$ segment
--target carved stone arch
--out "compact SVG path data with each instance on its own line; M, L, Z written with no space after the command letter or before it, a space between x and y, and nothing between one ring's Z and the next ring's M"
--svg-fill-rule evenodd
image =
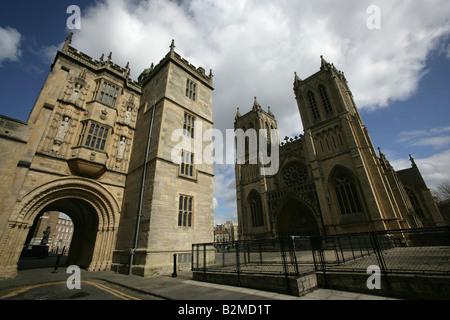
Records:
M309 236L321 234L320 226L315 209L303 198L295 194L292 193L285 196L277 210L275 217L275 229L277 236L291 236L295 235L300 236Z
M95 181L79 177L65 177L44 184L34 189L18 200L1 240L0 245L0 255L5 258L0 264L0 273L17 275L17 264L25 241L35 219L42 213L51 209L68 209L68 213L75 214L74 219L81 219L81 213L86 218L81 224L84 234L78 237L78 243L82 244L86 236L89 240L89 248L79 249L83 257L80 261L81 266L85 267L90 271L101 271L110 269L112 258L112 254L115 244L117 230L119 221L120 209L116 200L109 191ZM75 205L79 208L84 208L84 212L80 213L73 209ZM74 264L80 264L76 260Z

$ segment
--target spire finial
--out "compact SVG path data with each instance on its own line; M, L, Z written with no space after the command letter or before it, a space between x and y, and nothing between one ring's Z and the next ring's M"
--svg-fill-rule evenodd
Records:
M173 52L175 47L174 40L173 38L170 46L170 51Z
M240 110L239 112L239 107L237 107L237 111L235 116L235 120L237 120L240 116L241 118Z
M416 165L414 158L410 155L412 154L409 154L409 158L411 162L412 167L415 167Z
M63 47L62 51L66 51L71 43L72 42L73 32L69 32L71 33L66 37L65 42L63 46Z

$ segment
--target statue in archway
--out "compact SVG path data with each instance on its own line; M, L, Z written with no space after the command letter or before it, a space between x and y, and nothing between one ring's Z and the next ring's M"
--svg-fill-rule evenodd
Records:
M40 244L43 245L44 245L48 244L49 236L51 228L50 226L47 226L46 230L43 231L43 237Z

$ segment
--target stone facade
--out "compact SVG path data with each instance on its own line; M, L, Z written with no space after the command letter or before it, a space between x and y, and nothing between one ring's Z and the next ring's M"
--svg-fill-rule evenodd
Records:
M261 163L251 164L251 153L247 147L244 164L236 164L237 203L240 239L246 239L298 235L332 234L446 225L413 159L412 168L396 172L381 151L377 155L367 130L362 121L343 73L322 58L320 70L303 81L295 74L294 89L304 133L294 138L286 137L279 147L279 171L274 175L261 175ZM270 108L265 112L256 99L251 110L242 116L238 108L235 120L235 129L278 129L275 117Z
M70 46L72 33L66 40L62 50L57 53L48 76L26 123L0 115L0 175L2 179L0 206L0 278L14 277L17 272L17 262L30 229L39 216L48 211L60 211L66 213L74 223L74 233L68 260L69 264L76 264L91 271L115 269L122 270L128 268L130 252L139 252L142 256L134 261L133 272L142 275L171 267L172 253L189 251L192 242L212 242L213 219L212 166L195 165L195 176L179 175L180 166L171 161L171 150L176 143L171 140L171 132L178 127L182 130L185 112L201 122L204 130L212 127L212 73L208 77L202 68L195 68L175 52L173 43L168 53L158 66L146 69L137 82L131 80L129 65L124 68L113 63L111 53L96 60ZM145 183L138 248L133 245L145 150L151 114L153 126ZM179 195L188 195L193 203L189 211L190 227L177 224ZM194 100L186 91L187 79L196 85ZM196 132L202 137L202 130L196 128Z

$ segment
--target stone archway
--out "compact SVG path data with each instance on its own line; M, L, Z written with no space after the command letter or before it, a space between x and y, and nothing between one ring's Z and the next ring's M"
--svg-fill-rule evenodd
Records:
M278 236L309 236L316 235L320 233L317 221L315 217L314 212L306 203L296 198L288 198L278 210L276 227Z
M109 191L99 184L89 179L69 177L60 179L44 184L30 192L19 200L16 205L0 242L0 255L3 259L0 263L0 278L7 278L14 277L17 273L17 265L23 245L36 217L44 211L57 210L65 212L75 222L75 230L74 239L77 249L73 251L69 257L69 263L79 264L91 271L98 271L109 270L111 266L112 254L114 248L119 220L119 207L116 201Z

